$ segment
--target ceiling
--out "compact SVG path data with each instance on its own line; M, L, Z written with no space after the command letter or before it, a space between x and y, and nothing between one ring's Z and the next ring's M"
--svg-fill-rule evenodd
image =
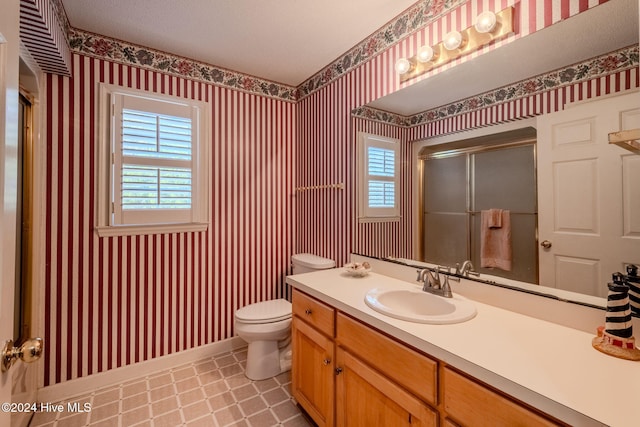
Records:
M204 62L209 64L296 87L417 2L416 0L324 0L320 1L300 0L102 0L61 0L72 27Z
M408 116L416 114L554 70L608 53L638 43L639 33L638 0L612 0L568 19L451 68L443 73L437 74L368 104L371 107Z

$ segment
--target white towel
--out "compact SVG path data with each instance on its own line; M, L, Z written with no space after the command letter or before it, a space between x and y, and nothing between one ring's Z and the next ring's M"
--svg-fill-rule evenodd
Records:
M481 211L481 248L480 252L481 262L481 267L490 268L499 268L506 271L511 271L512 265L511 223L510 222L510 211L492 209ZM500 211L500 228L490 226L496 223L491 217L497 213L492 211Z

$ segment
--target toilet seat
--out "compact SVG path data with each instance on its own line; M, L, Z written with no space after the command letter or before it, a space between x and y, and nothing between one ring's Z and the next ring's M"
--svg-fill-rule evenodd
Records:
M237 310L235 314L235 320L248 324L256 324L277 322L288 319L292 317L292 306L290 302L284 299L278 299L274 300L266 301L251 304Z

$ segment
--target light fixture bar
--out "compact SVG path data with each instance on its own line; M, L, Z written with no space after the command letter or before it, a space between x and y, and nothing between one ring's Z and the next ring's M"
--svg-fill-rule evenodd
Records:
M432 47L434 52L433 59L427 62L420 62L417 55L408 59L411 64L411 69L407 72L399 76L402 83L421 75L439 66L443 65L460 57L475 51L495 40L502 38L514 31L513 18L514 14L513 7L507 7L496 14L496 24L492 31L484 33L478 32L473 25L460 32L462 35L462 42L459 48L452 50L447 50L442 41Z

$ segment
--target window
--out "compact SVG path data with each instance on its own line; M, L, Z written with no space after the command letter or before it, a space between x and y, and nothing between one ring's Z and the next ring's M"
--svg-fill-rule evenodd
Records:
M400 216L399 201L399 159L400 153L398 140L367 134L360 134L359 141L359 218L360 222L388 221L398 221Z
M206 228L208 213L208 157L206 153L208 137L208 106L204 103L184 99L156 95L103 84L100 91L101 134L98 165L99 175L98 235L112 235L201 230Z

